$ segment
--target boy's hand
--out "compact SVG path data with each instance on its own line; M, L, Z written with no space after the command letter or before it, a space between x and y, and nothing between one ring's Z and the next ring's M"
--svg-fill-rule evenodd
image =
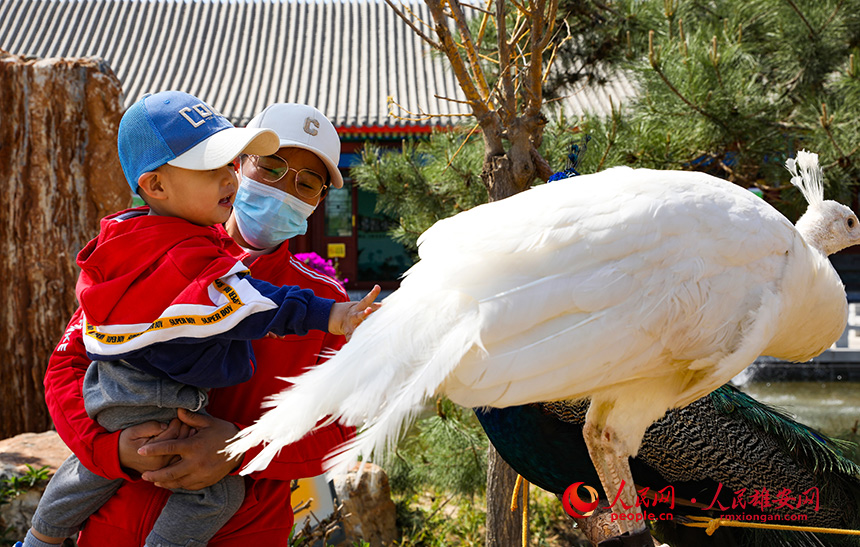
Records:
M370 314L379 309L382 303L374 303L375 298L379 295L381 288L376 284L373 289L361 300L357 302L335 303L332 307L328 324L329 332L336 335L343 335L350 337L356 327L362 323Z
M120 464L123 468L141 473L159 469L169 464L175 455L142 456L138 451L141 447L149 443L165 440L186 438L192 433L187 425L175 418L169 425L155 421L146 422L125 429L120 433L118 448Z
M152 442L140 448L140 454L149 456L168 455L181 457L168 466L156 471L149 471L141 475L143 479L152 482L157 486L171 489L182 488L190 490L197 490L214 484L234 470L242 462L235 459L228 460L226 455L220 452L239 430L234 424L205 414L193 413L184 409L178 409L178 417L183 423L197 432L193 435L185 439L166 440L161 442Z

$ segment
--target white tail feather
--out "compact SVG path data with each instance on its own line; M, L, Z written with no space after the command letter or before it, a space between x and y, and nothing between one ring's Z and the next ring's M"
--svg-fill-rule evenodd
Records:
M413 418L423 400L434 393L468 350L478 343L480 328L477 301L454 291L431 291L417 296L402 288L384 302L383 306L358 328L350 341L334 357L297 378L290 379L295 385L272 397L266 406L274 406L253 425L240 432L224 450L231 455L239 455L257 444L268 443L262 452L242 469L242 475L264 468L283 446L297 441L316 427L319 420L329 415L347 425L364 426L363 432L345 446L339 448L331 462L341 470L359 454L368 459L372 453L390 448L407 422Z
M786 167L792 175L791 183L800 189L800 190L810 206L819 206L824 200L823 180L822 173L819 163L818 154L802 150L797 153L797 157L786 160Z
M283 412L283 407L277 407L267 412L253 425L239 432L223 451L231 457L237 457L259 444L269 443L261 453L249 464L244 467L243 474L264 469L282 447L297 441L307 433L314 428L319 418L313 415L322 411L313 406L316 401L307 398L306 394L299 391L290 398L290 405L298 405L294 408L307 408L308 412L298 412L294 413L293 429L285 430L277 438L277 442L270 442L274 439L269 432L278 431L281 420L280 416ZM291 392L296 388L289 388L283 392L273 397L273 401L279 401L285 398L287 393Z
M282 446L274 444L267 444L260 452L260 453L243 467L242 474L247 474L265 469L272 460L276 457Z
M365 426L357 437L346 443L330 454L324 464L325 470L335 474L345 472L360 456L366 461L374 454L380 455L393 449L406 424L411 423L426 398L432 396L468 350L477 345L475 326L479 320L476 313L465 313L454 323L448 323L448 335L443 338L440 345L432 357L415 370L411 378L390 397L384 402L378 413L365 422Z

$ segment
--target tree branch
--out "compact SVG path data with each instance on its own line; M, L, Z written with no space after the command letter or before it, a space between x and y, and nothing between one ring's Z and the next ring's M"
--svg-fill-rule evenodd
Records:
M509 0L517 9L520 13L521 14L526 14L529 12L528 11L525 6L521 4L516 0Z
M507 40L507 35L505 11L505 5L504 0L496 0L496 17L498 32L497 45L499 53L499 81L501 92L501 105L506 113L513 112L512 108L515 108L513 83L512 79L511 70L512 61L511 50Z
M715 117L690 101L674 86L660 68L654 53L653 42L654 31L652 29L649 33L649 60L652 67L671 91L688 106L695 111L727 130L729 129L720 119Z
M474 115L472 114L449 113L447 114L434 114L425 112L418 107L421 112L412 112L401 105L390 96L387 96L387 105L389 109L388 115L396 119L406 121L422 121L434 118L453 117L466 117ZM436 98L458 103L472 105L470 101L463 101L435 95ZM392 110L392 104L400 110L407 113L410 117L405 117L395 114Z
M522 17L519 14L514 26L515 30L512 34L511 39L506 42L509 48L514 47L522 38L528 31L529 27L527 23L527 19Z
M440 0L425 0L435 23L435 29L441 45L441 49L448 58L456 78L467 99L478 122L484 131L485 143L494 150L502 150L501 139L501 121L497 113L489 107L476 87L450 33Z
M482 95L482 99L489 100L489 91L485 76L481 67L476 50L471 35L471 33L465 21L465 17L462 11L459 0L449 0L449 6L455 22L463 40L463 45L479 90Z
M482 43L489 17L493 15L493 12L489 11L491 5L493 0L487 0L486 10L484 10L485 15L483 16L479 30L478 35L476 42L479 47Z
M538 51L539 44L542 38L542 22L543 10L546 0L530 1L530 9L527 14L530 28L529 47L530 59L525 67L526 71L525 98L524 113L527 117L535 115L535 103L537 103L537 112L540 112L541 102L542 53Z
M531 28L530 43L530 58L528 66L528 83L526 87L527 100L525 110L525 115L530 118L539 115L542 106L543 50L548 42L547 38L552 32L547 30L547 35L544 35L544 15L546 0L537 0L536 3L532 3L530 13ZM558 0L551 0L551 12L552 6ZM549 27L553 23L548 23Z
M466 7L475 11L478 11L486 15L491 16L495 14L489 10L489 5L493 0L489 0L487 8L482 8L473 4L467 3L461 5L461 7Z
M617 110L616 112L611 94L609 98L612 124L610 130L606 147L599 161L595 172L601 171L604 164L615 141L618 129L618 121L620 117L620 104L618 112Z
M554 29L558 6L558 0L551 0L549 9L544 18L545 21L549 21L548 27L540 44L539 48L542 52L547 46L552 37Z
M558 42L554 43L552 53L547 63L542 81L544 85L551 72L552 67L555 61L558 51L563 44L568 41L572 39L572 37L568 23L565 20L564 26L567 30L567 36ZM557 31L560 32L561 28Z
M492 63L494 64L498 64L498 60L492 58L487 55L479 53L477 53L477 54L479 58ZM456 44L460 49L465 49L465 45L458 43Z
M448 168L452 166L454 160L475 132L480 127L477 123L470 131L464 139L461 144L455 152L450 158L446 166L443 170L444 173Z
M821 30L824 31L832 22L835 18L844 3L844 0L840 0L838 4L835 7L833 11L830 16L824 24Z
M476 114L479 118L489 110L469 74L468 69L458 51L455 43L448 28L447 23L440 0L425 0L434 20L436 33L440 40L440 49L448 58L460 86Z
M794 2L793 0L785 0L792 8L797 14L802 21L808 29L809 31L810 38L812 38L817 34L809 22Z
M384 0L395 12L401 20L402 20L419 36L433 48L442 51L442 45L433 40L425 34L417 27L413 23L408 17L395 6L391 0Z
M819 117L819 121L821 126L824 130L835 149L838 151L841 157L847 157L844 151L838 144L831 130L832 123L834 118L833 115L828 116L827 108L825 103L821 104L822 113Z

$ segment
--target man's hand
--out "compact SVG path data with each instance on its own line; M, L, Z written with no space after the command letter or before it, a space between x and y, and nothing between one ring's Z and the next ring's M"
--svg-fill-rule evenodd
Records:
M142 478L160 487L171 489L181 488L191 490L196 490L215 484L239 466L240 460L228 460L226 455L219 452L226 447L226 442L238 432L238 428L232 423L204 414L197 414L180 408L177 415L182 423L196 430L196 434L184 439L175 439L146 443L138 451L141 456L179 456L178 460L163 468L143 473Z
M361 300L357 302L334 303L331 310L328 327L330 333L337 335L343 335L350 337L356 327L362 323L370 314L379 309L382 303L374 303L375 298L379 295L381 288L376 284L373 289Z
M178 419L174 419L169 424L153 421L143 423L127 428L120 433L118 448L120 464L123 468L140 473L160 469L166 466L171 462L173 455L143 456L138 451L141 447L151 442L182 438L188 437L192 432L190 428Z

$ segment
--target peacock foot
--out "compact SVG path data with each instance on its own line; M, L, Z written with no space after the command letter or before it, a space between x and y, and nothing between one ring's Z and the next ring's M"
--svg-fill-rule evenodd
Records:
M621 535L612 537L599 542L597 547L654 547L655 543L647 528L636 532L625 532Z

